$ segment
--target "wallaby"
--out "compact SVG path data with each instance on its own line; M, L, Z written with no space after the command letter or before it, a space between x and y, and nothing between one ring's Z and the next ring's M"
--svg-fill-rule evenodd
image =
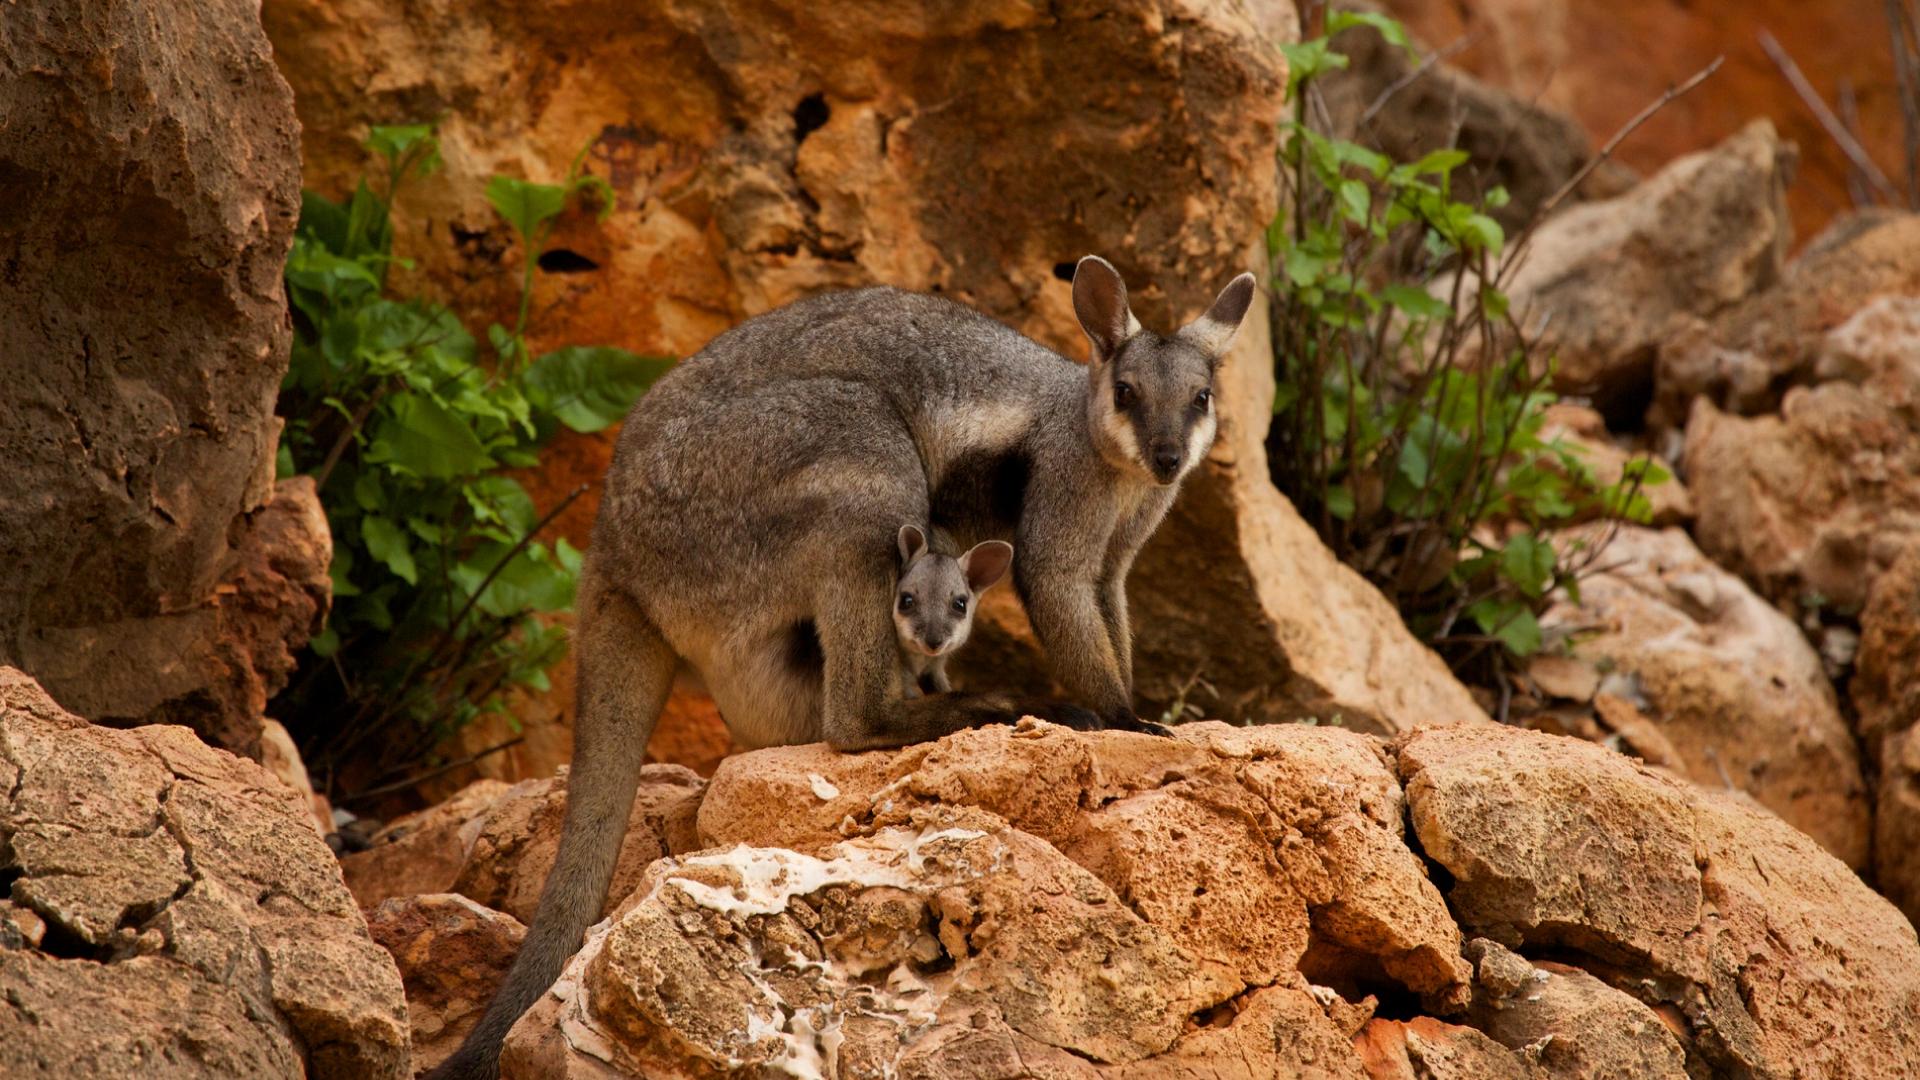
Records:
M1255 294L1252 274L1235 277L1202 317L1168 337L1144 329L1131 313L1120 274L1092 255L1079 261L1071 290L1075 312L1091 344L1091 363L1081 366L981 314L941 298L882 287L823 294L753 318L722 334L657 382L627 417L620 434L577 591L575 744L561 845L519 956L484 1017L436 1077L495 1077L506 1030L552 983L602 909L648 741L680 662L702 675L735 739L747 747L827 741L844 750L898 746L1030 713L1077 727L1163 730L1134 716L1125 578L1133 560L1214 438L1213 377ZM1022 701L1000 693L905 694L892 615L898 523L926 521L964 545L1010 539L1020 553L1013 580L1057 681L1075 703Z
M998 540L983 541L958 557L936 550L923 530L911 524L900 527L898 541L902 570L895 592L893 615L911 693L945 693L953 689L946 673L947 659L967 641L980 595L1006 575L1014 553L1011 545Z

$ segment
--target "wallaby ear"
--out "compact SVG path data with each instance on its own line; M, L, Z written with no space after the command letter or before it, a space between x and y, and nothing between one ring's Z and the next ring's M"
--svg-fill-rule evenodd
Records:
M1206 313L1180 330L1176 336L1188 341L1216 360L1224 355L1232 343L1250 307L1256 288L1254 274L1243 273L1232 280L1218 296Z
M1093 346L1093 362L1098 363L1112 357L1126 341L1140 330L1140 325L1129 309L1125 284L1113 266L1098 256L1089 255L1082 258L1077 265L1072 287L1072 292L1076 316Z
M915 558L925 550L927 543L924 532L917 526L909 524L901 527L897 535L899 549L903 566L912 563Z
M960 557L959 561L972 593L979 594L998 582L1006 573L1010 566L1014 553L1013 546L1003 541L991 540L976 545Z

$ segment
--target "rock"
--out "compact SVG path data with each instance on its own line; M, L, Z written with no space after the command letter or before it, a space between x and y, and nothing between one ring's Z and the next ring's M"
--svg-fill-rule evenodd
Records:
M314 544L324 553L326 530L307 530L298 492L274 493L273 472L279 422L273 411L291 336L281 279L299 204L299 131L288 86L276 70L254 3L242 0L169 7L158 14L89 0L12 11L0 31L0 50L20 74L0 90L0 113L8 117L0 170L18 205L0 250L10 283L0 304L0 368L9 390L0 401L0 458L7 462L7 494L0 507L0 662L33 671L71 709L99 722L178 723L249 756L257 754L261 710L326 603L324 554L317 583L307 573Z
M1694 397L1707 396L1721 409L1747 416L1778 411L1785 390L1831 376L1818 373L1831 334L1857 313L1883 299L1920 296L1920 213L1860 212L1838 220L1791 263L1779 283L1746 299L1704 326L1690 327L1660 352L1656 399L1649 418L1657 426L1678 428L1687 422Z
M1547 961L1532 963L1488 939L1476 939L1468 945L1469 956L1478 952L1474 1024L1504 1046L1538 1062L1550 1076L1572 1078L1659 1078L1687 1080L1685 1053L1678 1038L1649 1006L1580 969Z
M1544 1080L1548 1075L1540 1066L1472 1028L1443 1022L1431 1017L1417 1017L1409 1021L1371 1020L1353 1043L1369 1080Z
M1171 741L1150 736L1088 739L1057 727L1024 721L1019 728L988 727L892 753L839 755L823 745L780 748L729 758L716 775L698 815L700 838L705 845L772 844L813 853L854 831L906 822L914 810L941 804L980 807L1058 847L1204 963L1246 985L1264 985L1297 968L1324 985L1363 958L1393 987L1423 995L1439 1010L1464 1006L1469 971L1458 955L1458 934L1422 864L1404 848L1401 795L1374 739L1337 729L1290 725L1236 729L1215 723L1185 725ZM1366 987L1349 977L1347 998L1357 1001Z
M1850 692L1857 713L1861 742L1878 769L1874 825L1874 879L1882 892L1916 922L1920 923L1920 586L1920 542L1908 548L1874 583L1861 619L1861 641Z
M1537 334L1536 355L1555 357L1555 385L1564 392L1590 397L1602 413L1637 428L1665 344L1686 328L1703 323L1778 279L1791 235L1783 201L1795 154L1762 119L1712 148L1680 158L1619 198L1569 207L1538 226L1508 289L1516 319Z
M440 893L385 900L368 915L368 928L374 941L391 954L398 965L405 988L412 1040L412 1067L415 1075L424 1074L450 1056L479 1018L508 971L525 935L525 927L512 917L481 906L461 895Z
M916 821L829 846L819 856L744 846L658 862L622 913L592 934L551 997L510 1032L503 1061L506 1076L565 1075L566 1059L586 1053L632 1075L669 1077L764 1065L796 1075L975 1077L990 1075L1145 1076L1201 1075L1226 1063L1256 1075L1359 1076L1327 1058L1342 1049L1343 1035L1302 986L1252 994L1221 1028L1189 1029L1185 1018L1228 1002L1238 983L1206 974L1189 952L1049 844L977 809L942 807L919 814Z
M288 732L278 721L268 718L263 721L261 745L261 765L303 800L310 808L312 819L323 837L335 831L330 802L313 790L309 776L297 748Z
M341 859L347 882L361 908L371 909L388 899L452 891L528 923L557 850L565 806L565 788L561 777L509 785L489 780L478 781L448 802L391 823L374 837L374 846ZM681 766L651 765L644 768L610 891L608 909L629 890L647 865L670 852L692 850L694 815L706 783Z
M1600 727L1637 755L1673 770L1710 789L1732 788L1745 792L1855 869L1867 866L1871 824L1857 746L1818 656L1795 624L1702 554L1682 530L1621 526L1600 557L1602 569L1581 581L1581 604L1560 600L1541 617L1545 630L1570 641L1570 660L1605 678L1595 684L1615 701L1600 709Z
M1697 399L1687 425L1685 469L1699 508L1698 535L1702 548L1779 602L1857 613L1874 578L1920 536L1920 358L1920 299L1886 297L1865 306L1825 338L1813 371L1830 380L1786 391L1779 416L1742 417L1723 412L1709 400Z
M30 678L10 668L0 673L0 876L12 882L7 924L21 940L0 950L0 1072L8 1075L401 1077L410 1054L401 983L391 959L373 943L302 800L257 765L200 743L184 727L151 726L125 732L92 726L60 709Z
M1559 440L1570 446L1592 472L1595 484L1606 487L1620 483L1630 462L1650 459L1646 451L1633 452L1621 446L1608 432L1604 419L1596 410L1560 401L1546 408L1546 421L1539 434L1542 440ZM1648 499L1650 516L1648 524L1658 527L1689 524L1695 515L1692 497L1680 477L1670 476L1665 482L1641 486L1638 491Z
M1274 208L1273 126L1281 114L1285 72L1273 45L1298 34L1292 3L1180 5L1134 0L1082 8L1014 1L960 9L924 2L849 12L780 0L634 5L617 20L555 20L535 28L503 9L463 6L396 19L381 0L273 0L264 15L302 112L307 183L321 190L348 191L368 163L358 144L367 124L440 116L447 169L406 195L396 253L417 261L397 284L447 299L477 323L510 315L519 251L482 192L493 172L555 180L585 145L587 163L616 193L607 222L576 212L557 225L550 244L594 264L592 269L541 277L533 301L536 346L606 342L653 354L687 355L738 320L821 290L881 282L953 296L1076 358L1086 347L1069 302L1072 263L1090 250L1111 255L1130 282L1138 317L1161 330L1200 313L1227 279L1266 260L1258 240ZM1217 395L1222 437L1131 574L1136 684L1149 709L1166 706L1197 673L1219 693L1203 702L1210 713L1245 720L1320 716L1382 731L1485 715L1375 590L1332 558L1271 485L1263 441L1271 415L1273 355L1258 324L1243 332ZM961 685L1044 689L1047 670L1005 589L954 668ZM605 472L612 433L563 442L549 452L532 488L543 503ZM598 494L589 494L558 523L583 545ZM987 162L968 149L980 130L1003 132Z
M1453 876L1447 899L1463 930L1521 951L1550 950L1654 1007L1672 1006L1682 1018L1683 1049L1716 1073L1821 1077L1897 1077L1920 1070L1920 1031L1910 1021L1920 1008L1920 942L1899 912L1804 835L1739 800L1699 790L1590 743L1517 730L1474 726L1422 730L1397 743L1397 759L1415 833L1425 854Z

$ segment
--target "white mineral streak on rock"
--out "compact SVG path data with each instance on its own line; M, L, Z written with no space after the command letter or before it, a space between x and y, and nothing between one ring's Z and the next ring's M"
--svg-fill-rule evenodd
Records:
M836 798L840 793L839 789L824 777L817 773L809 773L807 777L810 787L816 797L824 801Z

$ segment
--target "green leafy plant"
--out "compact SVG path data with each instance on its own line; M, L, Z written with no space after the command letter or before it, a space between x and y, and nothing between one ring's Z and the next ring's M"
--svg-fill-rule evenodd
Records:
M375 127L366 144L381 168L343 203L307 191L285 277L297 333L278 408L284 422L278 472L313 476L332 527L334 608L303 660L303 675L275 706L305 737L307 759L330 785L339 767L378 748L378 766L355 774L362 791L417 767L446 736L501 702L512 687L546 688L547 670L565 651L564 633L547 617L571 609L581 554L563 539L544 543L538 535L573 497L543 513L509 470L537 466L539 450L563 428L593 433L618 420L671 362L601 346L569 346L530 358L525 335L537 258L554 223L574 202L597 201L604 217L612 192L576 160L563 184L543 184L495 176L485 194L522 243L521 297L514 327L489 326L485 350L443 305L391 295L393 205L403 186L436 170L440 154L430 125Z
M1573 596L1609 533L1577 536L1563 528L1586 519L1645 521L1650 511L1642 486L1663 481L1665 471L1649 459L1635 460L1618 484L1601 485L1574 447L1544 435L1551 365L1536 358L1500 287L1515 250L1490 211L1506 205L1507 193L1496 186L1471 203L1453 198L1453 178L1469 157L1458 149L1439 150L1402 163L1315 127L1314 80L1347 64L1330 35L1368 26L1393 46L1411 49L1401 25L1376 13L1327 13L1324 35L1285 47L1293 114L1282 126L1283 210L1270 227L1277 391L1269 447L1274 479L1337 555L1380 588L1461 673L1493 686L1501 668L1542 648L1538 614L1557 593Z

